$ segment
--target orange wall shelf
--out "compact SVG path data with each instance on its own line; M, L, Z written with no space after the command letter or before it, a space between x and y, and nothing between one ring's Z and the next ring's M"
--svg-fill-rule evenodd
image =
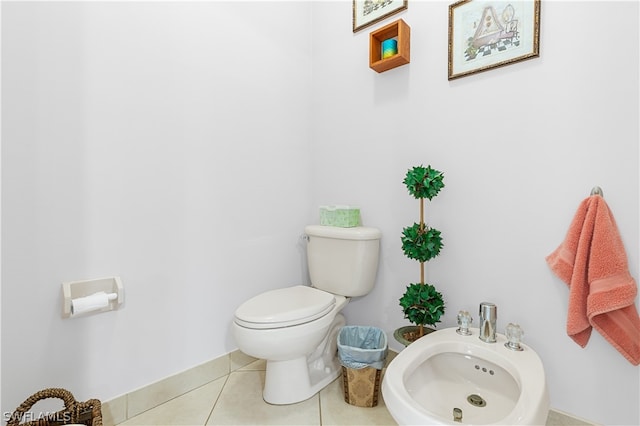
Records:
M399 19L371 33L370 32L369 55L369 67L379 73L410 63L410 27L401 19ZM382 41L395 37L397 40L398 53L388 58L382 59Z

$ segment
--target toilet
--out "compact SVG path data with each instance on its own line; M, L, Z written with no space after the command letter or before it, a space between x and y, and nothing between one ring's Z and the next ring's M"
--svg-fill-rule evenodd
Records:
M309 225L304 228L307 244L307 257L311 286L299 285L267 291L248 300L237 308L232 326L236 343L241 351L251 356L266 360L266 373L263 396L267 403L279 405L296 403L310 398L338 377L342 371L337 356L337 334L346 323L344 317L340 312L352 298L367 295L373 288L377 271L381 233L378 229L367 227L344 228L318 225Z

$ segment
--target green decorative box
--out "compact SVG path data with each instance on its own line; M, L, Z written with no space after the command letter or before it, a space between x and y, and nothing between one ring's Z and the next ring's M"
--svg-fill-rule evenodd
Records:
M320 206L320 225L342 227L355 227L360 225L360 209L347 206Z

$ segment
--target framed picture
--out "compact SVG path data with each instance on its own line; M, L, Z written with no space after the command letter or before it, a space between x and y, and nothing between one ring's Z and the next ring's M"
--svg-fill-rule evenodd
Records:
M353 0L353 31L354 33L386 18L408 8L408 0Z
M450 80L539 56L540 6L540 0L522 0L502 1L480 0L461 0L449 6L448 76Z

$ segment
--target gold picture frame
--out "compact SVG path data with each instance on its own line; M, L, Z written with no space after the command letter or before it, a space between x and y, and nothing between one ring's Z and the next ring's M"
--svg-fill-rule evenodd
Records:
M503 1L481 0L461 0L449 6L448 69L448 79L451 80L514 63L539 56L540 16L540 0L521 0Z
M388 17L407 9L408 7L408 0L353 0L352 15L352 27L354 33L370 26Z

